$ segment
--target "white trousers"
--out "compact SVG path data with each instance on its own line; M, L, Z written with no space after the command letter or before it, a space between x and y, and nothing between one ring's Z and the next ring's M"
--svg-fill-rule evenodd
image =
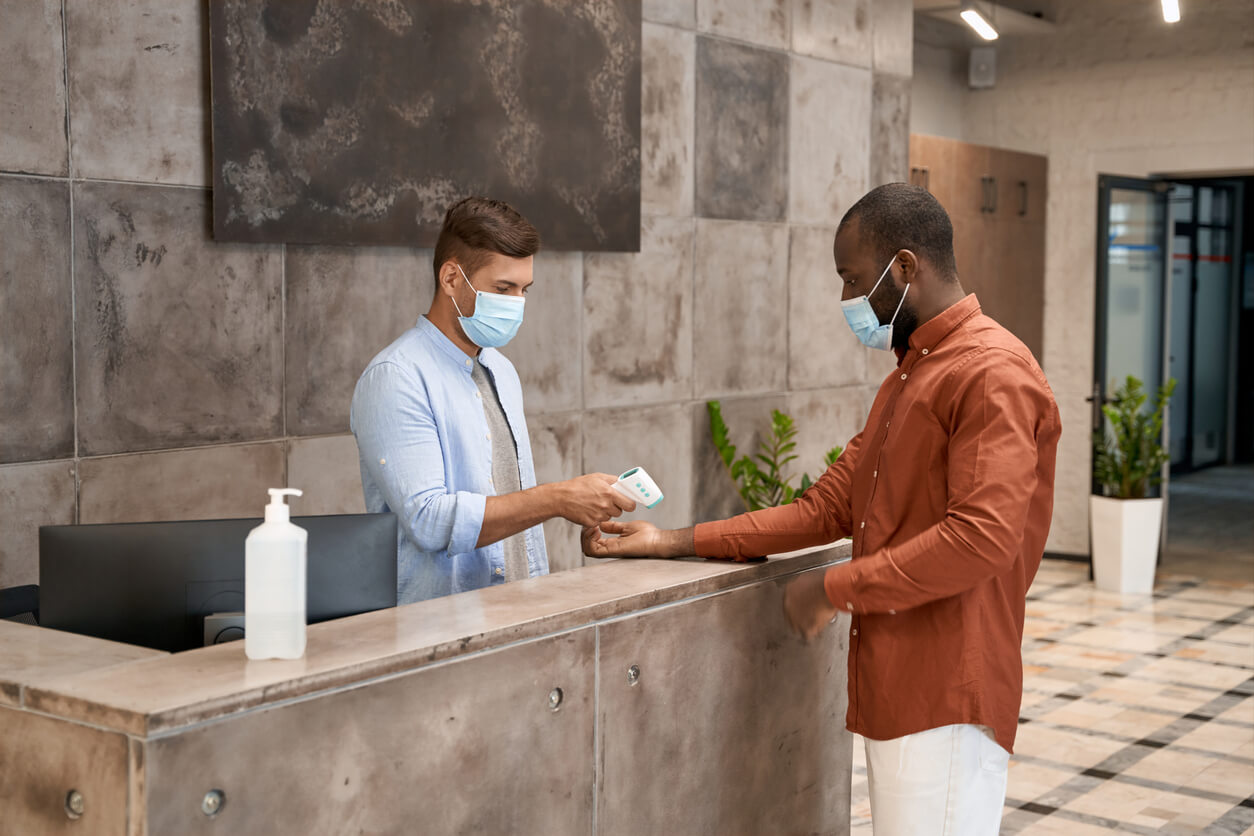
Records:
M865 748L874 836L998 836L1006 792L1009 754L995 742L990 731L981 725L951 725L886 741L865 740Z

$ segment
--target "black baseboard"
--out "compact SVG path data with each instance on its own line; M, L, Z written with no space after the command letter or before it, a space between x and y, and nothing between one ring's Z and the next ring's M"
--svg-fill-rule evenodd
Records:
M1086 564L1090 562L1090 555L1086 554L1067 553L1046 551L1043 555L1044 558L1053 559Z

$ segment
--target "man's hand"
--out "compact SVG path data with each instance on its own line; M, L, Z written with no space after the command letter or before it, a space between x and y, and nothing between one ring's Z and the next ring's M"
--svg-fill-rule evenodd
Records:
M823 631L839 612L829 601L825 592L823 572L810 572L803 575L788 585L784 594L784 609L786 617L794 630L808 641Z
M557 513L566 519L581 526L595 526L623 513L635 510L637 503L613 487L618 478L608 474L592 473L556 484L559 491Z
M598 526L585 527L582 533L583 554L596 558L632 557L673 558L694 554L693 528L670 530L659 529L651 523L640 521L626 522L608 521ZM602 537L602 532L619 536L611 538Z

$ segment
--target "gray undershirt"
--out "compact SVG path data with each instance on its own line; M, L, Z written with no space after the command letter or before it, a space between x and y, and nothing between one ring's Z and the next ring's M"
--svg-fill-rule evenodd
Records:
M472 377L480 393L492 443L492 479L496 494L501 495L521 490L521 483L516 443L489 374L479 362L475 362L472 371ZM504 566L506 582L528 578L530 576L524 531L504 539Z

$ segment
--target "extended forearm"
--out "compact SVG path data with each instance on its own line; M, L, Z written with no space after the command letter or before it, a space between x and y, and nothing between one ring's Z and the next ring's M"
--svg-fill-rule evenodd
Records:
M476 547L481 548L514 535L560 514L559 488L556 482L497 496L486 497L483 525Z
M658 531L658 543L659 557L668 558L686 557L695 555L694 536L694 527L689 527L684 529L664 530Z

